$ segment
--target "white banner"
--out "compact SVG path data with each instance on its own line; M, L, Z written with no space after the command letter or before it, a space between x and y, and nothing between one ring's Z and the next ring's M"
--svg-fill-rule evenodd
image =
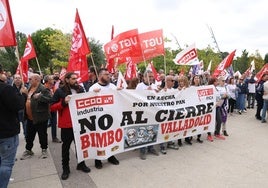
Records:
M81 94L73 95L69 104L73 126L77 152L78 162L88 159L106 159L111 156L120 153L142 147L161 143L208 132L214 132L215 126L215 90L213 86L201 86L199 87L191 87L182 91L162 92L158 93L148 90L141 91L131 90L116 90L102 91L98 93L90 92Z

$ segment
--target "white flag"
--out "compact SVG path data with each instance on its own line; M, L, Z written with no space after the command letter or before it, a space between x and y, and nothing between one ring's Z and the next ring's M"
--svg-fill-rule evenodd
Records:
M255 69L255 63L253 59L251 63L251 68L250 72L252 73Z
M173 59L174 63L178 65L195 65L199 64L199 62L197 54L197 50L195 46L195 44L194 44L190 46L185 49L176 55L175 59Z
M212 61L211 59L207 68L207 72L209 72L210 74Z
M128 85L127 84L121 72L122 71L119 71L117 83L117 87L119 88L123 87L121 88L127 88Z

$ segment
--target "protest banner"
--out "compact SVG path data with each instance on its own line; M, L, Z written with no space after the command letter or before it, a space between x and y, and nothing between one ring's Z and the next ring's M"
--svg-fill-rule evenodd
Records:
M214 86L201 86L199 87L191 87L182 91L162 92L157 93L149 90L140 91L132 90L116 90L102 91L97 93L93 92L72 95L70 103L70 111L72 119L78 162L88 159L106 159L113 155L138 148L165 142L214 131L215 127L215 105L216 99Z

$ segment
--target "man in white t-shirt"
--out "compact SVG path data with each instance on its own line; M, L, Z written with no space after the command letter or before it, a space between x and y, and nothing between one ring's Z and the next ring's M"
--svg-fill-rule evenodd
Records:
M172 87L174 87L175 77L176 76L168 75L167 75L165 79L165 87L160 91L163 92L167 92L174 91L176 90ZM167 153L166 148L166 147L171 149L178 150L179 148L175 143L174 141L169 141L167 144L167 146L165 143L161 143L160 146L160 151L162 154L166 154Z
M118 88L113 84L111 83L111 79L110 74L106 68L101 68L99 71L98 78L98 82L92 85L89 89L89 91L99 92L101 90L108 90L110 89L115 90ZM108 158L108 162L109 162L115 165L119 165L119 161L114 157L116 156L112 156ZM95 159L95 166L97 169L101 169L102 168L102 164L101 160L99 160Z
M154 83L153 84L154 80L153 72L149 70L146 70L143 76L143 81L137 85L136 90L155 90L157 93L157 87ZM157 156L160 154L155 150L153 146L150 146L146 147L140 148L140 157L143 161L144 160L146 159L146 151L147 149L148 153L151 153Z
M255 104L255 100L256 86L257 81L254 79L255 75L256 74L252 74L250 78L251 79L246 80L246 82L248 86L248 91L247 98L248 104L247 108L254 108Z

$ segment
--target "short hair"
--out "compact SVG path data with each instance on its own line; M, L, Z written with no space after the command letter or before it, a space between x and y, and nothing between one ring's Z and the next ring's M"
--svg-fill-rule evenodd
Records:
M98 72L97 68L95 71L95 67L94 66L90 66L89 68L89 72L94 73L96 76L96 71Z
M51 75L47 75L45 76L44 77L44 81L46 84L49 80L53 79Z
M98 73L100 74L105 71L109 71L108 70L107 68L100 68Z
M149 74L147 73L153 73L151 70L147 70L145 71L143 76L145 77Z

